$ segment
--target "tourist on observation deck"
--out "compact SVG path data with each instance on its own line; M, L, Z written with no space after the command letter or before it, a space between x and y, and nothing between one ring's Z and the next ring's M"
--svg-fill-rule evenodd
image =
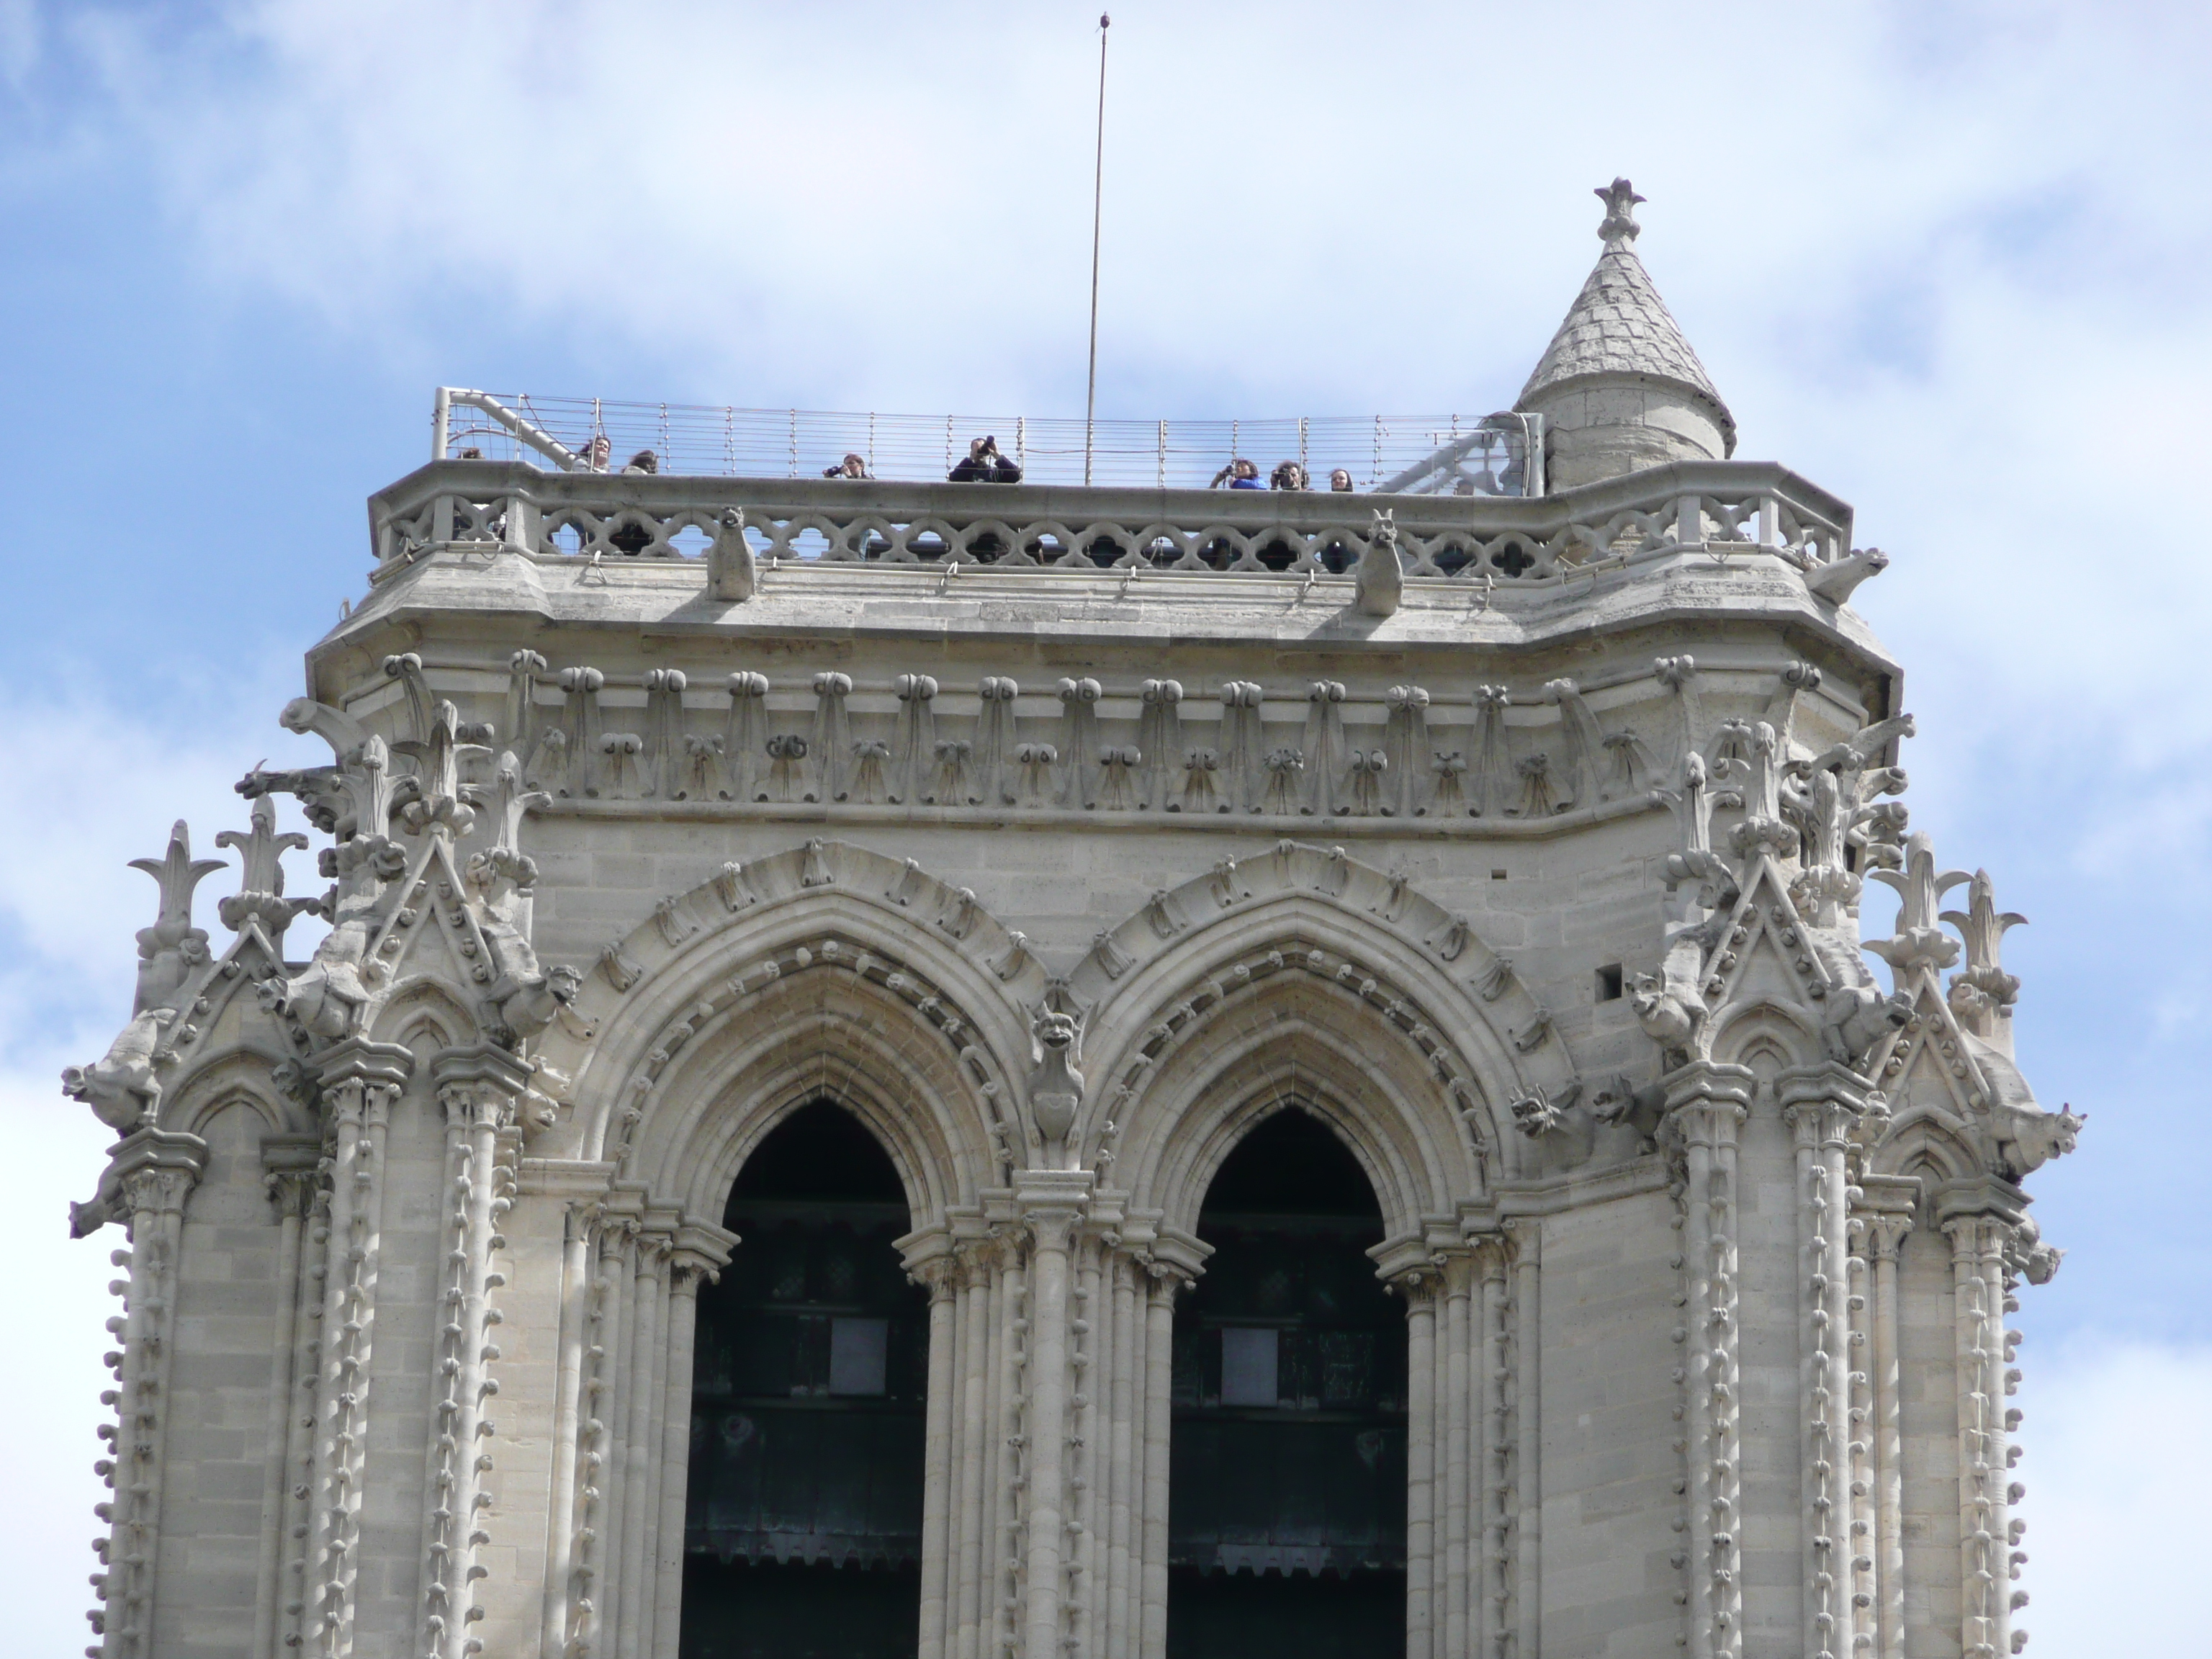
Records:
M1285 460L1278 464L1270 475L1269 486L1270 489L1301 491L1310 489L1310 476L1304 467L1297 461Z
M1349 493L1354 489L1353 479L1348 470L1340 467L1330 473L1329 489L1335 493Z
M623 469L624 474L658 474L659 462L656 453L650 449L643 449L633 455Z
M605 473L609 468L611 454L611 442L604 433L595 434L589 441L579 459L580 471Z
M1225 486L1231 489L1258 489L1263 488L1255 463L1243 458L1237 458L1215 475L1208 488L1218 489Z
M839 464L824 469L823 476L828 478L866 480L872 477L864 458L859 454L848 453Z
M1021 465L999 451L994 436L988 435L971 441L966 458L956 464L948 475L948 481L1018 484L1024 476Z

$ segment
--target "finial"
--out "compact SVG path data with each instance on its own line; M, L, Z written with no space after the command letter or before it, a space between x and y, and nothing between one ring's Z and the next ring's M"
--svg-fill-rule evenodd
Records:
M1593 191L1606 204L1607 214L1597 232L1608 249L1626 246L1638 237L1641 231L1634 218L1634 206L1648 199L1636 193L1631 182L1626 178L1616 178L1609 186L1597 188Z

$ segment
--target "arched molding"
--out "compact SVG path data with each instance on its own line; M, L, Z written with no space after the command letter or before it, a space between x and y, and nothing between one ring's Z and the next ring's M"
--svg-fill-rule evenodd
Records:
M360 1034L366 1041L410 1047L419 1061L426 1062L440 1049L477 1042L480 1036L476 1012L455 994L449 982L428 971L406 975L383 1000L368 1029ZM426 1023L440 1039L437 1050L419 1048L412 1035Z
M1973 1149L1967 1125L1931 1107L1921 1106L1900 1114L1888 1127L1866 1158L1868 1173L1883 1176L1922 1176L1923 1193L1943 1182L1986 1178L1986 1161ZM1932 1181L1923 1172L1933 1170Z
M1819 1063L1824 1054L1817 1017L1809 1008L1767 996L1759 996L1725 1006L1709 1018L1704 1043L1709 1058L1717 1064L1753 1066L1753 1056L1765 1051L1780 1057L1776 1072Z
M915 1228L931 1224L950 1206L973 1200L978 1182L1000 1166L991 1129L991 1105L973 1068L934 1026L896 994L848 969L818 959L805 969L787 972L701 1022L698 1031L656 1072L640 1071L595 1156L620 1160L627 1177L644 1184L653 1201L678 1203L693 1219L719 1220L731 1186L759 1142L793 1112L817 1100L828 1100L854 1113L884 1148L900 1176Z
M1026 1064L1028 1039L1022 1009L1042 996L1048 975L1021 935L1002 927L967 890L952 889L908 860L902 862L847 843L815 839L785 852L723 869L684 893L671 895L582 969L582 983L567 1015L541 1035L534 1052L574 1080L580 1091L629 1078L646 1064L659 1037L741 972L761 972L769 959L829 930L870 956L881 981L895 971L926 981L933 994L998 1065Z
M259 1047L240 1045L203 1060L163 1102L161 1115L163 1129L205 1137L205 1126L216 1115L233 1105L243 1105L258 1115L264 1126L264 1135L312 1133L317 1126L313 1114L289 1100L275 1082L275 1072L287 1059Z
M1146 1074L1254 982L1279 976L1328 982L1346 1003L1362 1010L1364 1040L1390 1053L1412 1048L1458 1111L1476 1110L1476 1139L1499 1156L1503 1176L1518 1172L1518 1148L1511 1146L1511 1105L1539 1091L1561 1102L1572 1099L1576 1081L1571 1057L1543 1007L1501 957L1484 945L1464 919L1449 915L1406 885L1330 850L1285 842L1261 859L1223 862L1206 876L1155 896L1136 917L1104 934L1067 983L1078 1000L1091 1001L1083 1048L1092 1103L1087 1132L1093 1153L1107 1119L1125 1132L1152 1091ZM1437 924L1424 936L1417 926L1422 917Z
M1230 1018L1213 1024L1155 1079L1114 1173L1130 1190L1133 1209L1160 1211L1164 1226L1191 1234L1212 1179L1242 1137L1278 1110L1296 1108L1319 1116L1350 1148L1373 1189L1390 1239L1418 1237L1431 1220L1449 1218L1457 1202L1483 1191L1479 1166L1440 1087L1406 1075L1406 1066L1382 1062L1362 1044L1374 1035L1319 988L1285 988L1249 1019Z

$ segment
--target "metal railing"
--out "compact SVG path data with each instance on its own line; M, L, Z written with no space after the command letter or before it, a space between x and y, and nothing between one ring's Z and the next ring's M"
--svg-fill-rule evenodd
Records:
M1539 498L1015 485L559 472L488 460L432 462L370 500L376 556L386 568L428 550L510 551L542 558L698 560L723 536L742 536L758 560L798 568L859 565L985 565L994 568L1344 574L1368 547L1377 508L1389 509L1407 575L1476 582L1537 583L1668 554L1765 550L1807 569L1850 552L1851 509L1809 482L1771 463L1683 462Z
M940 481L967 453L970 439L989 434L1034 484L1083 484L1087 434L1093 483L1103 487L1202 488L1236 458L1252 460L1263 483L1281 462L1296 462L1324 490L1334 469L1346 471L1356 489L1514 496L1542 494L1540 441L1534 477L1528 466L1538 417L1515 415L1180 421L1084 420L1005 415L920 416L680 405L439 388L434 410L433 459L520 461L561 471L619 471L637 453L650 451L661 474L786 479L819 478L856 454L872 478ZM605 461L592 466L594 440L604 440Z

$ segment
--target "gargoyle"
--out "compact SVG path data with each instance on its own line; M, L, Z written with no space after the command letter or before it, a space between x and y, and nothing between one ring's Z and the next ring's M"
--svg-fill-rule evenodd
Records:
M1671 1057L1686 1054L1709 1011L1694 982L1697 963L1692 960L1690 982L1680 982L1670 970L1663 981L1659 975L1638 975L1632 977L1628 987L1632 1011L1644 1031Z
M90 1104L100 1121L126 1134L157 1111L162 1084L155 1074L154 1055L167 1030L179 1016L175 1009L158 1006L139 1012L115 1038L105 1057L88 1066L67 1066L60 1075L64 1094Z
M1393 509L1377 509L1374 514L1366 545L1355 570L1356 609L1364 616L1384 617L1393 614L1401 603L1404 584L1403 570L1400 561Z
M1859 584L1888 568L1890 557L1879 549L1856 550L1844 557L1836 559L1809 572L1805 578L1806 589L1816 599L1832 606L1844 604Z
M485 999L497 1012L497 1021L518 1041L529 1037L552 1023L562 1008L572 1006L581 988L582 976L571 966L558 963L543 974L538 974L533 953L525 973L505 972L491 985ZM485 933L495 952L501 953L501 942L488 927Z
M1856 1070L1875 1047L1887 1034L1903 1026L1912 1016L1911 997L1903 993L1885 995L1875 985L1845 984L1832 988L1821 1003L1823 1045L1828 1058Z
M2056 1114L1998 1103L1993 1103L1990 1127L1998 1163L2006 1179L2017 1182L2051 1158L2074 1152L2087 1115L2075 1115L2063 1108Z
M733 506L724 509L716 537L709 550L708 592L714 599L740 603L751 598L758 589L757 561L746 538L744 510Z
M1085 1079L1073 1062L1079 1055L1082 1024L1074 1014L1042 1004L1033 1012L1031 1024L1033 1067L1028 1080L1028 1097L1037 1131L1049 1152L1060 1149L1073 1126L1081 1099Z
M1607 1087L1593 1097L1590 1114L1600 1125L1626 1127L1636 1131L1643 1142L1649 1143L1656 1133L1665 1114L1666 1091L1657 1084L1638 1085L1625 1075L1616 1075Z

